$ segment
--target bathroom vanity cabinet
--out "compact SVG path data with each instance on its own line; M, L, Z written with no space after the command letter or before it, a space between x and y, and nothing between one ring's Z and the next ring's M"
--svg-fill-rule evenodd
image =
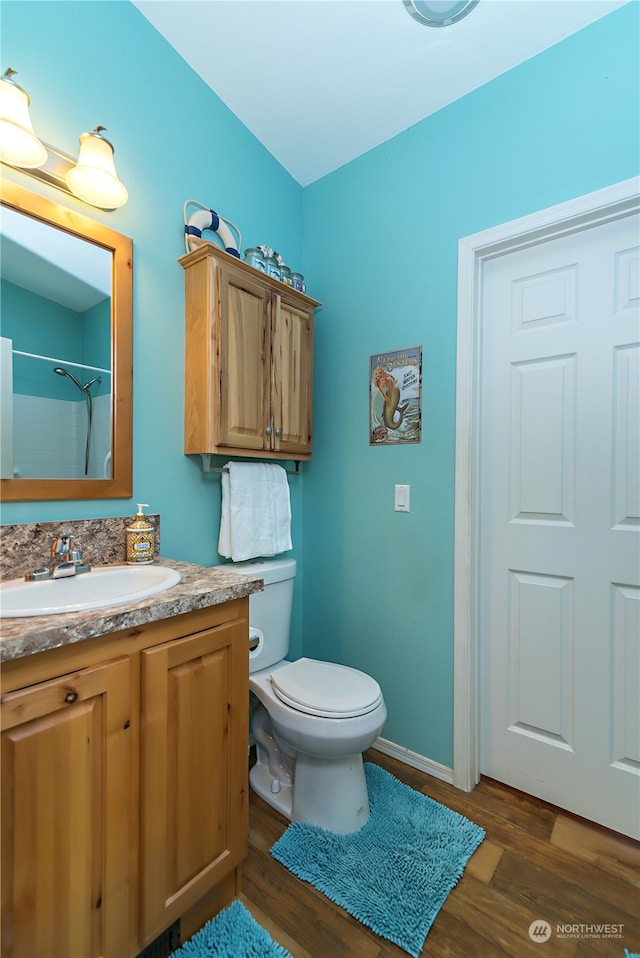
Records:
M248 601L247 597L2 663L2 958L49 958L56 953L71 958L132 958L180 917L183 941L240 891L240 866L247 848Z
M270 459L310 460L312 449L313 318L318 302L257 270L210 243L205 243L179 260L185 271L185 426L184 453L232 455Z

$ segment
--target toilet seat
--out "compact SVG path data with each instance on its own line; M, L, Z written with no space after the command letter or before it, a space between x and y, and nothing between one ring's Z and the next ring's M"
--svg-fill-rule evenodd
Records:
M376 709L382 702L382 693L379 685L373 678L355 669L331 663L303 658L288 664L269 675L274 694L285 704L299 712L324 718L347 718L361 716Z

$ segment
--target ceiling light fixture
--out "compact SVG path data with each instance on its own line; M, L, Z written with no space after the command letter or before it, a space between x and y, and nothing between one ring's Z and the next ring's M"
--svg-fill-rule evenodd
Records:
M29 96L12 79L16 71L10 68L0 78L0 161L51 185L91 205L106 211L112 211L124 205L129 197L127 191L117 175L113 159L114 150L112 144L101 135L105 127L99 126L90 132L81 134L79 155L77 161L48 144L39 140L34 132L29 115Z
M469 14L477 5L480 0L403 0L404 6L412 17L419 22L430 27L445 27L457 22Z

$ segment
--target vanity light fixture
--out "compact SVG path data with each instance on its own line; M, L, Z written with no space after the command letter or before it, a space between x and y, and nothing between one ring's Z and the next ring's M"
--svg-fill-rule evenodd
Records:
M477 5L480 0L403 0L404 5L411 16L420 23L432 27L441 27L448 26L460 20L469 14Z
M119 208L127 202L128 196L127 190L118 178L113 158L114 150L112 145L102 134L104 127L98 125L92 132L80 134L80 150L77 162L67 173L65 179L70 191L77 197L94 206L111 209Z
M53 186L95 207L111 211L124 205L128 198L127 190L118 177L113 159L114 147L101 133L106 127L98 126L92 131L81 134L79 155L77 161L48 144L40 141L34 133L29 114L29 97L12 79L16 71L9 68L0 79L0 161Z
M0 160L5 163L27 169L39 167L45 163L48 151L35 134L31 121L29 111L30 98L26 92L12 79L16 72L10 67L0 79Z

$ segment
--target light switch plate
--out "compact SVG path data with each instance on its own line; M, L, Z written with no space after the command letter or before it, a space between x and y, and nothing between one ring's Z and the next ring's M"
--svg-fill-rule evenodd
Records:
M410 512L410 485L396 484L395 487L395 511L404 512Z

